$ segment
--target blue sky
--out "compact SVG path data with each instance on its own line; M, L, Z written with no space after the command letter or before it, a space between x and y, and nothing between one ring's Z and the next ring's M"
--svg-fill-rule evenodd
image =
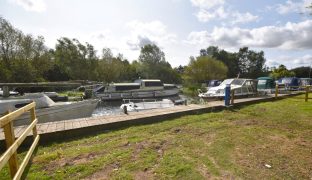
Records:
M131 61L138 58L141 46L150 43L155 43L165 52L167 61L173 66L184 65L188 64L190 56L197 56L200 49L213 45L231 51L237 51L240 47L247 46L251 49L264 51L268 66L276 66L283 63L289 68L300 66L309 66L312 62L312 16L305 7L312 3L312 0L289 0L285 1L277 0L252 1L248 0L104 0L91 0L87 1L67 0L0 0L0 16L10 21L12 25L26 33L44 36L47 46L54 48L58 38L63 37L76 38L81 42L88 42L94 45L100 54L102 47L111 48L115 55L119 52Z

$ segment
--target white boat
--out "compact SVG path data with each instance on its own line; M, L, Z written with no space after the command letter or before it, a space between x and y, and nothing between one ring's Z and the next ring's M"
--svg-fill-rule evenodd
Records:
M210 88L207 92L203 93L199 93L199 95L198 96L202 98L223 98L225 95L225 88L227 84L230 84L231 90L234 90L234 96L244 96L255 95L257 92L257 80L249 79L238 78L234 79L227 79L222 82L219 86Z
M176 95L179 93L179 90L175 85L171 84L164 84L159 80L144 79L141 79L137 80L133 83L112 83L105 87L105 86L100 87L94 90L95 96L100 98L103 100L120 100L126 98L158 98Z
M127 111L135 111L153 109L166 108L173 107L174 105L174 103L169 99L164 99L160 101L158 101L154 99L124 99L124 105L123 103L120 107L121 110L124 110L124 108L127 108Z
M5 114L9 109L11 112L32 102L36 102L36 115L38 119L38 123L43 123L77 118L90 117L93 111L96 107L99 101L98 99L87 100L74 102L58 102L56 103L43 93L33 93L35 94L30 94L20 97L16 98L0 99L0 114ZM14 121L14 126L25 125L30 123L30 112L24 114Z

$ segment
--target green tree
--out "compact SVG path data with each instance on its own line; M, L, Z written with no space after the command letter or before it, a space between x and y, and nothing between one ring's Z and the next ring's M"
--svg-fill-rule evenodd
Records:
M298 67L290 70L293 71L296 75L296 76L300 78L304 78L311 77L312 73L312 71L311 67Z
M191 57L190 60L189 64L185 69L184 76L184 80L188 82L199 83L206 82L204 81L215 79L221 79L225 78L227 73L228 69L225 64L220 61L216 60L216 59L209 56L201 56L196 58Z
M238 54L237 52L238 63L241 77L254 78L256 78L262 75L265 70L265 63L266 59L264 57L264 51L256 52L248 49L248 47L242 47L244 48L240 48Z
M141 50L139 58L138 57L137 72L141 78L155 79L159 79L167 83L178 83L182 80L181 79L179 74L173 70L169 62L166 61L165 57L165 53L161 51L159 47L154 44L149 44L142 47Z
M290 71L285 67L287 66L281 65L277 68L274 68L271 74L270 75L272 78L277 79L285 77L294 77L295 75L296 74L292 71Z
M97 63L98 59L96 55L96 52L91 44L86 43L86 45L82 44L76 39L71 39L63 37L64 38L58 39L58 40L54 54L55 62L59 67L60 70L69 76L70 79L81 80L95 80L97 77L97 72L95 72L95 68L97 67Z

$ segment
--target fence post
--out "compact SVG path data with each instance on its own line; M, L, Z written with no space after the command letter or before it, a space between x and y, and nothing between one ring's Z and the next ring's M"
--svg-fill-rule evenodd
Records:
M32 122L36 119L35 106L33 108L32 107L30 111L31 115L31 122ZM36 124L33 128L33 136L35 139L37 135L37 131Z
M278 86L277 84L275 87L275 99L277 99L278 95L278 89L279 91Z
M234 90L232 90L231 93L231 105L234 105Z
M15 141L15 136L13 126L13 122L11 121L4 126L3 126L5 138L6 146L7 150ZM15 151L12 155L9 160L9 164L10 174L12 178L13 179L18 170L17 152ZM9 114L11 112L9 111L5 114Z
M305 102L308 102L308 98L309 90L309 86L306 86L305 91L306 89L305 98Z

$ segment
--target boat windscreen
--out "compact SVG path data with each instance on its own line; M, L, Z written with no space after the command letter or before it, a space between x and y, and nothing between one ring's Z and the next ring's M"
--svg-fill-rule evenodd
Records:
M227 79L223 81L220 85L232 84L230 83L234 80L232 79Z
M234 79L231 84L236 85L242 85L243 84L245 80L243 79Z

